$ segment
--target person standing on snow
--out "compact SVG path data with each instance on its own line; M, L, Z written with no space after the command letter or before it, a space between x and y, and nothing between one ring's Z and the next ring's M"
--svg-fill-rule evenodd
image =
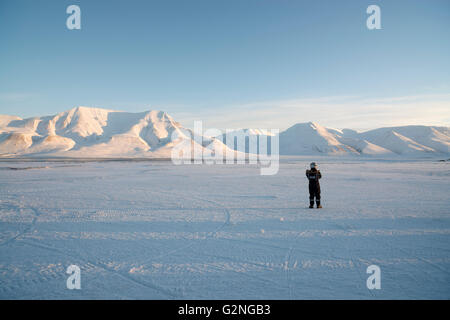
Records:
M320 197L321 199L320 193L321 193L319 180L322 176L320 172L317 168L317 164L313 161L310 165L310 170L306 169L306 177L308 178L309 182L310 205L309 208L313 208L314 206L314 199L315 197L316 201L317 208L322 208L321 204L320 203Z

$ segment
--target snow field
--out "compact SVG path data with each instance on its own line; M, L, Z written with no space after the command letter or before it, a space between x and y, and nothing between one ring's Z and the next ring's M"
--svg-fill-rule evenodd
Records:
M186 299L414 299L421 298L450 299L450 230L449 203L450 171L447 162L421 161L384 161L324 158L317 160L323 176L321 183L324 209L308 209L307 183L304 172L312 158L282 157L278 175L261 177L258 167L250 165L189 165L175 166L168 162L0 162L0 299ZM373 263L381 268L382 290L368 290L366 286L366 268ZM65 269L73 263L81 268L81 290L67 290Z

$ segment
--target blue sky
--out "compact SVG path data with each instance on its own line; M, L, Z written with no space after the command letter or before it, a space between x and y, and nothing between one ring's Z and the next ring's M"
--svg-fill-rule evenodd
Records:
M242 127L285 128L297 122L312 121L335 127L368 128L387 125L422 124L450 125L450 0L371 1L359 0L326 1L274 0L191 0L131 1L0 0L0 114L11 114L26 117L58 113L79 105L107 108L133 112L155 109L165 110L187 126L194 120L204 120L207 126L225 128ZM67 30L66 25L66 7L75 3L81 7L81 30ZM381 7L381 30L368 30L366 26L366 7L374 3Z

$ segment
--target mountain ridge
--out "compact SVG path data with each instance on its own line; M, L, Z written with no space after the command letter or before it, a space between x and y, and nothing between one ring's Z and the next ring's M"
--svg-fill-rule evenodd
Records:
M184 127L163 111L155 110L133 113L107 109L80 106L49 116L23 118L7 115L0 115L0 157L36 157L40 156L71 157L151 157L170 158L172 150L181 141L188 141L186 148L191 144L198 146L197 151L222 152L229 148L223 143L223 136L215 137L198 136L191 130ZM412 125L395 127L386 127L360 132L350 129L340 129L327 128L315 122L297 123L279 134L280 155L349 155L422 157L450 155L450 127ZM260 139L274 137L269 130L243 128L231 132L237 136L256 136ZM238 151L249 152L248 144L245 149ZM236 145L230 149L236 150Z

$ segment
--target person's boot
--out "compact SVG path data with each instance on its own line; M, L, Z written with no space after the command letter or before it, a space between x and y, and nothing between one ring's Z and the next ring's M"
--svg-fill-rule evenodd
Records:
M314 200L310 200L310 204L309 208L314 208Z
M316 201L317 208L322 208L322 207L320 203L320 201Z

